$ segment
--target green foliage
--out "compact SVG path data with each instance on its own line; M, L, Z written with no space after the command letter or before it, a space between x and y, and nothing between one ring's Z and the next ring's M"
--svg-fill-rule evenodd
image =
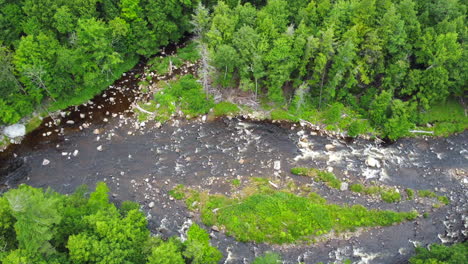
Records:
M448 205L450 202L449 198L448 198L445 196L437 196L438 201L446 205Z
M156 120L165 121L169 119L171 115L175 113L178 107L185 115L195 116L208 113L214 104L212 99L207 97L202 88L202 87L192 75L186 75L176 80L168 83L163 90L154 95L154 105L159 105L156 112Z
M361 184L354 184L350 185L350 190L354 192L362 193L364 191L365 187Z
M409 200L413 200L414 196L414 194L415 194L413 189L408 188L406 189L405 190L405 191L407 195L407 199Z
M185 198L185 194L184 192L185 186L183 185L177 185L175 188L170 191L169 190L169 195L171 195L174 199L181 200Z
M28 0L15 3L8 1L0 1L0 34L2 41L0 49L1 66L0 71L1 82L0 87L0 123L13 123L32 112L47 98L52 98L53 109L59 109L78 104L88 100L119 78L121 74L134 66L139 55L150 56L157 53L159 47L181 38L191 27L189 18L196 1L179 0L168 3L162 0L154 1L124 0L115 2L107 0L73 1L53 1L47 0L37 1ZM193 44L181 51L181 57L192 62L197 60L196 48ZM12 48L11 56L5 56L4 51Z
M217 249L211 246L209 242L209 236L207 232L196 224L193 224L189 229L187 235L187 241L185 242L186 248L184 255L186 258L191 259L191 264L216 264L221 260L222 256L221 252Z
M278 244L289 243L299 240L308 240L327 233L333 230L338 231L353 230L357 227L385 226L413 219L419 215L415 212L400 213L389 211L383 211L369 210L362 206L356 205L351 207L328 204L314 195L309 198L296 195L282 191L274 190L265 187L242 198L230 198L218 195L210 195L202 197L199 192L196 201L199 205L202 220L205 224L221 226L231 235L240 241L268 242Z
M252 264L278 264L282 263L281 256L277 253L271 252L267 252L262 256L258 257L254 260Z
M453 133L457 132L461 132L468 128L468 116L465 116L465 110L462 104L458 102L454 99L450 99L445 102L442 102L431 106L431 107L420 114L418 123L422 126L426 126L428 124L432 124L432 128L429 129L434 131L436 135L443 136L447 136ZM425 130L428 128L424 128Z
M294 122L298 122L299 120L299 118L298 118L287 111L280 109L276 109L272 111L271 110L270 116L271 120L289 121Z
M94 192L89 193L88 189L84 186L77 189L74 194L68 196L58 194L49 190L36 189L22 184L18 189L9 190L0 199L0 242L3 250L0 254L1 263L18 264L22 263L57 264L80 263L146 263L151 264L162 263L217 263L222 257L219 251L209 245L209 236L204 230L195 225L190 228L188 235L188 239L184 244L175 238L164 241L151 237L145 215L140 210L140 206L133 202L123 202L120 208L109 202L108 187L103 183L99 183Z
M175 240L169 240L168 242L162 243L158 246L153 248L150 256L149 256L147 264L185 264L181 251L181 247L180 243Z
M297 175L310 177L314 179L316 181L320 181L325 183L329 186L336 189L339 189L341 185L341 181L338 179L336 177L333 173L320 170L313 168L303 168L297 167L291 169L291 173Z
M381 196L382 200L388 203L393 203L401 201L401 197L400 193L395 190L389 190L381 192Z
M241 185L241 181L238 179L233 179L231 182L232 185L236 187L239 187Z
M429 249L420 247L416 249L416 255L410 259L409 263L414 264L453 264L464 263L468 262L468 241L463 243L456 244L449 247L444 245L435 244L431 245Z
M214 106L214 112L215 116L222 116L231 115L235 115L240 111L239 107L235 104L228 102L220 102Z
M303 109L306 104L320 110L327 105L323 118L329 129L348 129L350 137L373 131L362 122L352 120L343 126L343 105L363 114L358 119L368 118L379 135L393 140L408 135L409 130L417 123L417 112L428 109L451 96L462 97L466 90L467 54L463 40L466 36L466 20L463 13L467 8L466 4L455 0L447 7L441 8L437 1L428 3L422 0L388 1L381 3L377 1L291 1L274 0L252 5L243 1L218 2L211 15L204 11L203 16L197 16L200 26L196 32L202 43L209 48L215 71L215 84L253 91L282 106L288 102L294 116L311 109ZM465 115L455 122L440 124L437 128L441 135L466 129ZM210 6L216 1L205 1Z
M422 197L435 198L438 196L435 193L429 190L419 190L418 193L419 196Z

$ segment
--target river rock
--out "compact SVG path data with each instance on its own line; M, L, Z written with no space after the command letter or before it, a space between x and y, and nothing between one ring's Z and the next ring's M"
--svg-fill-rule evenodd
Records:
M13 124L15 125L7 126L3 131L6 136L10 138L13 138L25 136L26 132L26 127L22 124Z
M93 132L93 134L97 135L100 134L100 130L99 129L95 129Z
M216 232L220 232L220 231L219 227L215 226L212 226L211 230L212 230Z
M98 151L102 151L103 149L102 145L98 146L97 149Z
M335 146L331 144L327 144L326 146L325 144L325 149L328 151L336 149L335 148Z
M73 153L74 158L75 157L78 156L79 151L77 150L76 149Z
M345 182L342 182L340 186L340 190L343 191L344 191L348 190L349 184Z
M154 202L150 202L148 206L150 207L148 208L152 208L156 205L155 204Z
M281 161L277 160L279 161L275 161L274 164L274 170L275 170L279 171L281 168Z
M368 157L365 162L366 165L370 167L376 168L380 168L380 162L376 159L372 157Z
M43 166L46 166L50 164L50 161L48 159L44 159L42 163Z
M75 124L76 123L72 120L69 120L65 123L71 125Z

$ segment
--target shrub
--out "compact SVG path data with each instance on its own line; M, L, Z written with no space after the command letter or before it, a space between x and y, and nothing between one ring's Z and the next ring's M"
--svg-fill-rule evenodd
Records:
M282 262L281 257L279 254L271 252L267 252L262 256L256 258L252 263L253 264L281 264Z
M418 194L420 197L429 198L435 198L438 196L435 193L429 190L420 190L419 189Z
M350 186L350 190L354 192L362 193L364 190L365 189L363 185L361 184L353 184Z
M414 197L414 190L409 188L408 188L404 191L406 191L407 197L408 200L412 200Z
M382 200L388 203L393 203L398 202L401 200L401 196L400 193L395 190L389 190L387 191L383 191L381 194L381 196Z
M315 181L319 181L324 182L329 186L336 189L339 189L341 185L341 181L338 179L336 177L333 173L320 170L313 168L303 168L297 167L291 169L291 173L297 175L310 177L314 179Z
M321 197L316 194L306 197L299 196L286 192L269 189L269 191L263 190L255 192L243 198L231 198L220 195L209 195L202 199L197 200L200 204L201 220L207 225L223 226L228 233L240 241L268 242L277 244L290 243L299 240L308 240L315 236L319 236L334 230L340 231L353 230L357 227L384 226L413 219L418 215L414 212L400 213L389 211L369 210L362 206L357 205L351 207L329 204Z
M228 102L220 102L214 106L214 112L215 116L219 116L234 115L238 113L240 111L238 106L235 104Z
M439 202L443 203L443 204L447 205L451 202L450 201L446 196L438 196L437 198Z
M293 115L287 111L280 109L276 109L272 111L271 110L270 117L273 120L285 121L298 122L299 120L299 118Z
M465 243L456 244L450 247L442 245L436 244L430 245L429 249L420 247L416 248L416 255L412 257L409 261L412 264L437 264L441 263L454 264L468 263L468 242L463 242Z
M210 246L210 239L208 233L203 229L196 224L193 224L189 229L187 235L187 241L185 242L186 248L184 255L187 258L192 260L191 263L194 264L217 264L221 260L222 256L220 251L214 247Z

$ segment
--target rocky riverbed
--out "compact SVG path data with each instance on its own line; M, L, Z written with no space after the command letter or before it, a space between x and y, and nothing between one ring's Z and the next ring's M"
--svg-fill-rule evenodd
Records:
M28 135L20 145L13 145L0 155L0 179L4 189L24 183L37 187L50 187L62 193L70 193L81 184L93 186L100 181L107 182L112 192L112 198L117 202L128 200L138 201L149 219L152 232L164 236L184 236L188 226L194 221L199 222L198 215L188 211L183 203L170 197L167 192L179 184L229 195L232 180L253 177L266 177L281 181L291 180L308 186L331 202L341 204L361 204L367 207L400 211L416 210L429 213L429 217L389 227L360 230L352 235L343 234L329 237L311 245L284 245L280 246L238 242L222 233L211 229L212 243L223 251L225 263L250 263L254 257L266 251L276 251L284 257L286 263L340 262L347 259L357 263L405 263L413 252L416 245L425 245L429 243L462 241L467 238L468 160L468 132L446 138L418 138L402 139L391 145L380 145L376 142L360 139L352 141L325 135L297 124L275 123L237 118L221 118L212 120L201 117L190 120L176 119L162 126L154 122L137 122L130 108L137 94L132 92L137 86L136 74L141 73L141 68L127 74L106 92L85 104L58 115L60 125L55 125L51 119L46 119L40 128ZM389 204L377 199L354 193L345 188L341 190L331 189L310 179L290 174L289 169L297 166L313 167L334 172L343 182L368 184L373 181L397 188L401 193L407 188L432 190L450 199L450 205L435 209L425 198Z

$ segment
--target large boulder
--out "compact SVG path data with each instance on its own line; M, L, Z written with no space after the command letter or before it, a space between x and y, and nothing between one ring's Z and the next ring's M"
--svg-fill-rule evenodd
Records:
M372 157L368 157L365 162L367 166L375 168L380 168L380 162L376 159Z
M3 132L7 137L12 138L22 137L26 135L26 129L25 125L21 124L15 124L5 128Z

